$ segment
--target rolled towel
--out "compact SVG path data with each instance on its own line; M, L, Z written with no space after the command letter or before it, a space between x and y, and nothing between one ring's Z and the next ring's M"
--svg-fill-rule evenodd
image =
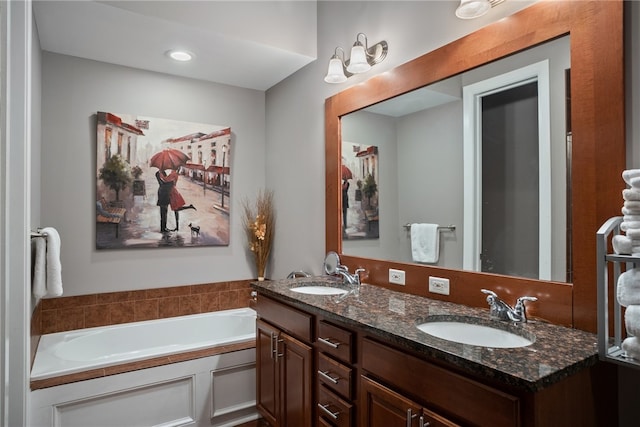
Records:
M640 360L640 342L637 337L628 337L623 341L621 345L622 349L626 352L626 356L629 357Z
M612 239L612 245L615 253L623 255L629 255L635 252L640 252L640 239L633 239L627 235L615 235Z
M640 208L628 208L624 206L623 206L621 210L621 213L626 216L630 216L632 215L636 216L640 216Z
M640 176L636 176L638 177L632 177L630 180L630 184L632 188L633 189L640 190Z
M640 229L640 221L622 221L620 225L620 229L623 231L627 232L628 230L639 229Z
M626 201L640 201L640 191L635 189L625 189L623 190L622 191L623 199Z
M640 336L640 305L631 305L626 308L625 313L625 327L628 335L632 335L637 337Z
M627 200L629 201L624 201L623 206L624 207L630 209L640 210L640 201L634 200Z
M625 307L640 304L640 269L636 268L633 268L622 273L619 277L617 283L617 299L620 304Z
M632 182L632 179L640 177L640 169L631 169L627 170L622 171L622 177L625 182L629 185L632 185L631 180Z
M640 240L640 229L628 229L630 230L626 230L626 236L632 239L633 240Z

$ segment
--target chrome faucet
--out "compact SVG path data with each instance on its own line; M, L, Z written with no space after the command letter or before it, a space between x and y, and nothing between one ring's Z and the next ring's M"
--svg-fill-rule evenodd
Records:
M513 308L508 304L499 298L495 292L485 289L480 290L487 295L486 300L490 307L490 316L494 319L506 321L511 321L515 323L526 323L527 321L525 301L537 301L537 297L525 296L521 297L516 300L516 304Z
M349 273L347 266L342 265L338 265L335 270L335 273L341 275L343 278L343 284L354 285L359 288L360 284L361 284L360 273L366 270L362 268L357 268L353 274Z

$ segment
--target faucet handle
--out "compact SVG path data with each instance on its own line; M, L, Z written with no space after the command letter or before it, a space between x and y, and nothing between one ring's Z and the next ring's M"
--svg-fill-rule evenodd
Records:
M529 296L525 296L517 298L516 303L516 305L523 304L525 303L523 302L529 301L534 302L532 301L537 301L538 299L537 297Z
M493 291L486 289L481 289L482 294L483 293L497 298L498 297L496 293Z

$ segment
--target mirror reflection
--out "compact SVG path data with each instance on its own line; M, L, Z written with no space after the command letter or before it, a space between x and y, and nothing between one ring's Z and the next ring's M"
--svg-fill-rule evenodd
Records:
M568 281L567 242L571 240L567 228L570 173L570 130L568 80L570 65L569 36L547 43L342 117L342 142L344 146L375 147L375 219L375 223L369 224L361 193L357 198L358 181L348 180L347 212L339 212L343 220L356 218L366 230L374 229L373 238L357 238L349 233L357 224L343 223L343 254L402 262L417 262L449 268L488 272L546 280ZM349 168L370 171L353 162Z

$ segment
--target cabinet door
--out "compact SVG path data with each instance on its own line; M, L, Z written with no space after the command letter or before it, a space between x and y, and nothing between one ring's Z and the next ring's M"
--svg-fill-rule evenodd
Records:
M281 334L277 342L277 363L282 371L282 385L281 394L283 410L283 426L290 427L311 427L313 418L312 403L312 372L313 363L311 347L285 334Z
M257 320L256 329L257 333L256 342L256 359L257 375L256 404L259 412L269 423L272 427L280 427L278 421L280 412L278 406L279 402L279 398L278 394L280 381L276 361L276 342L278 338L279 330L260 320Z
M360 379L361 412L361 421L360 425L370 427L418 427L422 407L409 399L362 375Z
M459 425L448 420L426 409L423 409L422 414L420 418L420 427L459 427Z

